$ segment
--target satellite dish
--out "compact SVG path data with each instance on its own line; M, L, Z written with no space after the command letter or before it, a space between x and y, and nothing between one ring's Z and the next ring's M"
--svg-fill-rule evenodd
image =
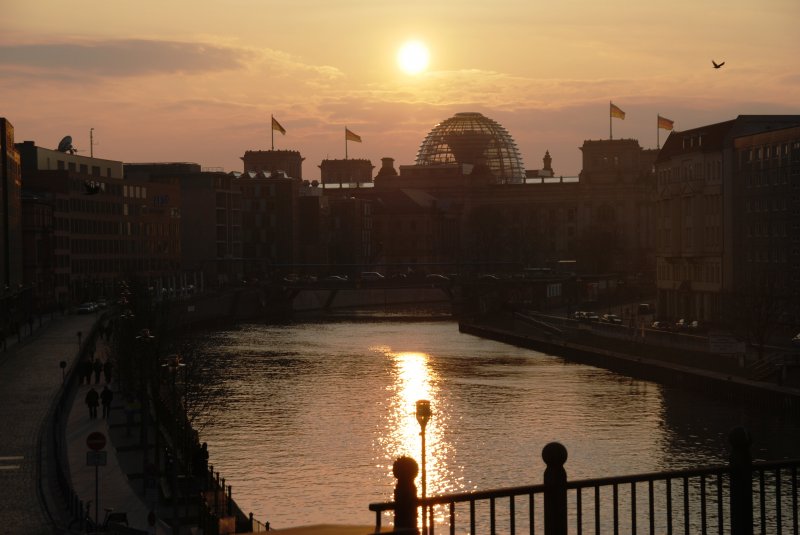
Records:
M67 135L67 136L63 137L58 146L57 151L66 153L67 152L74 153L75 149L72 145L72 140L71 136Z

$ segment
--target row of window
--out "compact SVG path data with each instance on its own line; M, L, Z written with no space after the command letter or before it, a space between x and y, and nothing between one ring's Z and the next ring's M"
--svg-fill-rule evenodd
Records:
M674 245L680 249L689 250L696 246L698 249L707 248L715 248L721 246L722 242L722 232L720 224L711 224L704 225L703 229L702 242L696 244L694 239L695 235L694 227L690 226L684 226L680 235L683 243L677 244L672 243L673 237L678 236L666 225L657 231L658 242L657 247L660 249L671 249Z
M774 158L796 158L800 152L800 141L793 141L780 144L768 145L742 150L740 153L740 163L766 160Z
M789 251L784 247L776 247L774 248L755 249L751 248L747 249L745 256L746 261L752 263L788 263Z
M789 174L789 169L783 169L781 170L773 170L769 172L756 173L754 174L748 173L744 175L744 183L746 188L752 188L772 186L786 185L790 183ZM800 184L800 180L796 170L792 170L792 175L796 178L792 181L797 185Z
M123 196L126 198L143 199L147 199L147 186L131 185L123 185Z
M706 182L717 182L721 180L722 172L722 164L721 160L711 160L703 162L695 162L687 160L678 165L656 169L657 183L661 186L683 181L702 180Z
M747 213L754 212L768 212L787 211L787 201L785 197L776 198L772 197L771 198L755 199L747 199L745 202L745 208Z
M122 214L122 209L120 203L103 200L95 200L88 198L73 197L69 199L58 199L56 204L57 212L64 212L85 213L94 214L107 214L118 215Z
M58 170L68 170L74 172L79 172L83 174L89 174L89 168L87 164L77 164L74 162L66 162L63 160L57 160L56 165ZM91 175L97 177L101 177L101 168L98 166L91 166ZM111 167L106 167L106 177L111 179L112 175Z
M659 280L674 281L683 281L687 280L702 283L721 283L721 263L716 261L693 264L671 264L660 260L657 265L657 275Z
M155 271L164 272L180 270L180 263L166 258L157 258L149 257L133 258L119 257L117 258L100 258L84 259L78 258L72 259L70 266L72 276L73 275L96 274L101 273L139 273Z

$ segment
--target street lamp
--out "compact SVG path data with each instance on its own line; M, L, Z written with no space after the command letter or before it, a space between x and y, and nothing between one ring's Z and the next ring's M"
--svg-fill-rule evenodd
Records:
M173 409L172 415L173 423L173 435L172 439L173 447L173 461L171 473L173 500L173 518L172 527L175 534L180 533L180 529L177 500L178 492L177 486L178 472L178 461L179 445L183 442L178 439L178 400L176 382L178 372L186 366L182 361L180 355L175 354L167 357L167 363L161 365L168 370L171 376Z
M422 499L425 500L426 496L426 427L431 417L430 401L426 400L418 400L416 403L416 417L421 429L421 472L422 494ZM423 505L422 512L423 535L427 534L428 518L428 508Z
M151 344L155 338L148 328L143 328L135 338L144 354L144 358L145 362L142 368L142 388L141 401L143 405L143 409L141 415L141 437L143 449L143 473L147 473L147 468L149 456L148 427L149 425L148 411L149 403L148 399L150 382L152 379ZM154 462L158 467L158 427L155 431L156 445L154 453Z

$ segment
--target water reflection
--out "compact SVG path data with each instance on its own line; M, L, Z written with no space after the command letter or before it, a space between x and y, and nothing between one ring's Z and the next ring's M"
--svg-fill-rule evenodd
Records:
M192 347L178 352L197 357L202 381L212 387L213 401L196 421L202 441L208 441L212 464L233 484L235 500L246 510L270 521L277 530L303 523L370 524L374 519L366 504L393 499L392 463L402 454L420 460L420 427L415 418L415 401L430 399L433 415L426 430L428 495L539 483L544 469L540 449L552 439L563 443L569 450L568 473L571 480L725 462L728 430L735 425L748 425L756 440L754 455L762 459L797 452L800 430L797 422L692 392L636 380L588 366L570 364L557 357L460 334L455 324L385 322L383 323L298 324L278 327L255 325L191 338Z

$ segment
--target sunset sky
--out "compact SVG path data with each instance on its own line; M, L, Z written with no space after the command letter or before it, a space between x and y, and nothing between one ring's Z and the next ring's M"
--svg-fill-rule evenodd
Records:
M670 2L607 0L561 0L546 2L531 0L246 0L88 1L0 0L0 113L14 124L16 141L31 140L41 147L55 148L63 135L71 135L75 146L89 154L89 130L94 127L94 156L127 162L189 161L230 171L241 170L244 151L270 149L270 114L287 129L285 137L275 131L275 149L298 149L305 158L303 179L318 178L320 160L344 158L344 126L361 136L363 143L348 143L350 158L369 158L378 169L381 157L395 157L396 165L413 164L419 144L434 125L460 111L478 111L504 125L517 142L527 169L540 169L545 149L551 152L555 173L570 177L580 172L582 141L609 137L609 100L626 112L625 120L614 120L614 138L636 138L644 148L656 147L656 114L675 120L676 131L749 114L800 113L800 2L796 0L674 0ZM411 38L426 43L431 56L427 70L413 76L398 69L396 51ZM712 69L711 59L727 62L721 69ZM662 145L669 132L661 131Z

